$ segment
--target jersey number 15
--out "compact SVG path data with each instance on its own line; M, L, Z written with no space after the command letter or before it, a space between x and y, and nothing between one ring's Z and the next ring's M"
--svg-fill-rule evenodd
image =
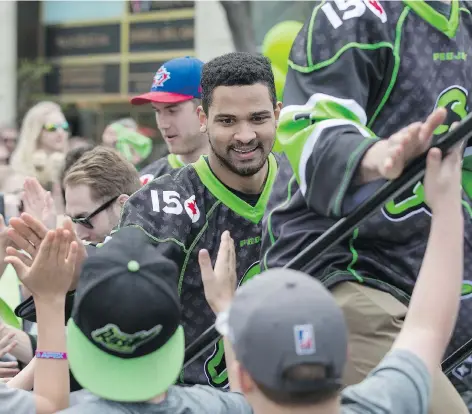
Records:
M162 200L165 205L162 209L163 213L179 215L183 212L183 208L182 204L180 200L180 194L175 191L162 191ZM159 198L159 194L157 190L150 190L151 196L152 207L153 211L157 212L161 212L161 203Z
M324 13L335 30L342 25L343 21L362 16L368 7L384 24L387 18L385 11L379 1L373 0L334 0L326 2L321 8ZM333 4L335 4L339 12L335 11Z

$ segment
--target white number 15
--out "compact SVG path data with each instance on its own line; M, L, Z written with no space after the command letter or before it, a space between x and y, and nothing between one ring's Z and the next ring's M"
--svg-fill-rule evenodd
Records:
M362 0L332 0L334 1L329 1L324 5L321 8L332 25L336 29L342 25L344 20L348 20L355 17L359 17L363 15L366 10L366 6ZM333 8L332 3L334 3L339 11L342 12L341 17L339 15Z
M162 201L166 204L161 210L165 213L178 215L182 213L183 209L182 205L180 201L180 195L175 191L162 191ZM151 195L152 207L153 211L160 212L161 209L158 190L150 190Z

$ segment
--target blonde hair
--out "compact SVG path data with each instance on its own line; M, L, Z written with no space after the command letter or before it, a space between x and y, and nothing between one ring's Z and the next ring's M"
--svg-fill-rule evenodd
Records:
M38 140L41 134L46 116L53 112L62 112L60 106L53 102L47 101L43 101L30 108L23 119L20 132L17 146L11 158L11 165L14 171L25 175L37 177L43 186L48 184L52 181L57 181L58 177L57 172L58 168L57 163L62 165L65 154L53 153L50 157L43 151L38 150ZM55 158L50 160L51 157Z

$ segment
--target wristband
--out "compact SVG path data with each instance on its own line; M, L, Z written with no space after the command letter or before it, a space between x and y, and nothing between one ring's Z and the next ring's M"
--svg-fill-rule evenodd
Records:
M39 359L46 359L63 360L67 360L67 353L63 352L54 352L40 351L36 351L35 353L35 357Z

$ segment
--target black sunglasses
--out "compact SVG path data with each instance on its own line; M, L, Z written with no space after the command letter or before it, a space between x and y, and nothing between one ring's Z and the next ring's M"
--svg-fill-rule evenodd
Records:
M92 218L101 212L107 209L112 203L116 201L119 196L116 196L99 207L94 211L86 217L72 217L71 219L74 223L79 224L89 229L93 229L94 227L91 221Z

